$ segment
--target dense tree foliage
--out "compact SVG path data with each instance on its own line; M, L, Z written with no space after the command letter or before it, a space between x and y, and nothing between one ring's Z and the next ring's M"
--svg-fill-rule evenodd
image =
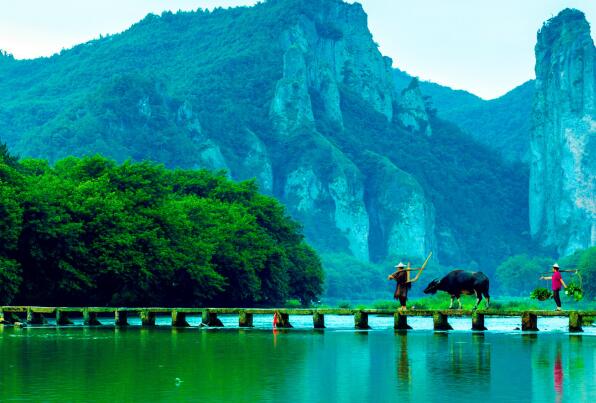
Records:
M564 269L577 269L581 275L583 288L586 296L591 299L596 300L596 247L592 247L587 249L577 251L573 254L560 260L560 266ZM575 282L578 282L578 279L574 279Z
M324 254L321 256L326 272L326 285L325 296L334 299L357 300L381 299L383 298L390 299L392 296L392 285L386 279L388 274L392 274L390 267L383 270L382 266L363 262L356 259L347 254L337 254Z
M492 283L501 295L518 296L529 296L531 291L538 287L548 287L548 284L538 278L548 272L553 263L552 258L544 257L536 257L525 254L520 254L509 258L499 265L496 271L495 279Z
M322 267L317 255L304 241L298 224L286 216L284 208L272 198L259 194L253 181L237 183L228 180L223 172L214 174L204 170L167 170L162 166L147 162L118 164L102 157L66 158L51 166L44 160L27 160L17 163L5 152L0 160L0 283L2 303L113 305L263 305L278 304L291 297L308 303L322 292Z

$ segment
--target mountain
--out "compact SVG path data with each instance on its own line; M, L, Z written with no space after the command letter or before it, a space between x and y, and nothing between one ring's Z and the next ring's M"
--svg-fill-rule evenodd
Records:
M491 100L485 100L466 91L457 90L428 81L420 81L420 88L423 95L429 97L429 101L436 110L439 117L452 122L456 124L480 143L496 151L500 157L509 162L528 162L531 125L532 105L534 94L534 80L530 80L513 89L501 97ZM394 69L393 74L395 84L398 91L406 87L412 79L410 75L398 69Z
M367 17L361 6L336 0L270 0L251 7L150 15L121 34L100 38L46 58L28 60L0 59L0 121L3 139L19 155L55 160L70 155L102 154L120 161L130 158L161 161L169 167L225 169L234 180L256 178L261 190L280 199L294 218L303 223L305 235L320 252L349 255L361 261L383 264L392 259L422 259L431 248L442 264L481 267L489 272L506 256L531 248L528 223L527 196L528 168L504 163L499 155L429 109L423 97L425 85L411 80L402 90L396 91L390 59L381 55L367 27Z
M530 212L531 235L545 246L554 247L563 255L571 254L578 249L596 246L596 51L590 33L590 27L583 13L577 10L567 9L545 23L539 32L536 47L536 93L533 112L534 126L531 139Z

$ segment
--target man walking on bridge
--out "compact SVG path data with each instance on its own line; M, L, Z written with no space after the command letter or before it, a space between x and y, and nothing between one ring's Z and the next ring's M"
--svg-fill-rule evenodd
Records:
M399 310L406 310L407 297L408 291L411 287L411 283L412 283L418 280L424 268L409 268L409 264L407 270L404 264L400 262L397 266L396 264L397 271L392 274L388 276L388 280L394 280L397 282L396 289L394 295L394 299L399 300L401 306ZM419 270L418 274L416 275L414 279L410 279L409 272L415 270Z
M552 282L553 298L557 306L556 310L559 311L561 310L561 305L560 294L561 286L567 289L567 287L563 280L561 276L560 269L559 265L555 262L553 266L552 265L553 275L549 277L540 276L540 280L551 280Z

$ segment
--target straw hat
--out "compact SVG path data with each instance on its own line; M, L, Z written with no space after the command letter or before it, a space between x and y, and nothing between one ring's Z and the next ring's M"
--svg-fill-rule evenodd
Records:
M394 267L398 268L404 268L405 266L401 261L399 264Z
M555 262L552 267L555 268L557 268L558 270L559 266L556 262Z

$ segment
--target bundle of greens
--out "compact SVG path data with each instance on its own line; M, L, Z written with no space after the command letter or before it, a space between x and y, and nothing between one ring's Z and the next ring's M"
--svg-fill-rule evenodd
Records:
M548 289L539 287L535 289L531 292L530 296L532 299L536 299L540 301L544 301L551 298L552 297L552 293Z
M572 298L576 301L581 301L583 298L583 291L581 287L573 283L572 283L567 286L565 290L565 294Z

